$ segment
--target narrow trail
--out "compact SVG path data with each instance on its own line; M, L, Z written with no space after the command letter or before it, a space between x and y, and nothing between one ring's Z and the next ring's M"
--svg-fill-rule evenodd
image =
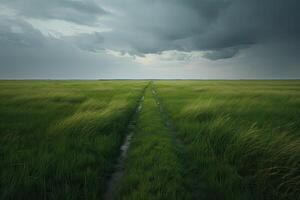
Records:
M152 81L145 89L142 97L131 121L129 122L126 133L128 133L120 149L120 154L116 163L113 174L109 178L106 191L104 196L104 200L113 200L117 188L120 180L124 173L124 162L127 156L127 154L133 134L135 130L137 120L138 120L140 112L142 108L144 100L145 92L147 89L151 89L152 95L155 102L159 109L160 117L161 117L166 128L168 129L174 140L174 144L180 155L182 165L185 170L183 175L188 178L189 182L185 184L191 193L191 199L201 199L197 191L193 186L194 184L190 181L194 178L188 173L191 168L191 163L185 159L187 154L185 145L182 142L178 137L178 134L170 116L168 114L161 103L156 91L154 87Z
M128 133L125 138L123 143L120 148L120 154L114 167L114 171L111 175L108 181L106 191L104 195L104 200L113 200L114 194L118 185L119 181L123 175L124 171L124 161L127 155L131 140L136 124L137 119L140 112L142 108L144 99L145 92L147 88L147 87L143 90L143 94L139 101L139 103L132 118L127 127L126 133L127 132Z
M190 163L188 159L182 159L184 158L188 158L187 153L186 147L183 143L178 137L178 134L175 126L171 118L167 112L165 110L153 85L153 83L151 83L151 88L153 96L160 111L162 119L163 119L165 125L169 130L172 134L175 141L175 144L181 155L181 161L184 168L185 169L186 169L185 173L185 177L188 177L189 183L186 183L186 186L190 188L189 189L191 193L191 199L196 200L201 199L201 197L198 190L194 187L197 184L194 184L194 179L191 174L187 172L192 168L192 164Z

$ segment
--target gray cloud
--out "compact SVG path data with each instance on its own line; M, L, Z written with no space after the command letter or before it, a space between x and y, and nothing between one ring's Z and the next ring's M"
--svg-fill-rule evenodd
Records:
M135 54L158 53L168 50L193 51L197 50L202 51L213 51L215 56L208 56L212 53L207 54L206 58L221 59L236 55L240 48L244 48L248 46L264 42L271 39L280 41L287 39L299 40L300 30L297 19L300 19L300 15L297 9L300 7L300 3L296 0L288 0L284 1L276 0L255 0L251 1L233 0L189 0L185 1L173 0L158 0L152 1L138 0L104 0L102 4L115 10L117 14L111 16L103 24L113 30L111 32L87 35L74 37L73 41L80 44L78 46L85 50L95 51L95 45L99 50L99 42L103 42L101 49L107 48L122 51L126 51ZM3 5L7 5L17 10L24 16L46 19L60 19L83 24L89 24L97 22L98 16L108 13L100 7L102 6L91 0L55 0L51 1L33 0L26 1L14 0L5 0ZM71 42L73 38L64 38ZM94 45L90 44L93 42L97 43ZM79 37L83 37L78 42Z
M87 34L81 34L74 36L69 36L61 38L63 39L63 40L75 45L76 46L83 50L94 52L97 52L101 50L104 50L103 45L104 39L100 33L96 32L95 33Z
M64 20L80 24L92 24L96 22L99 16L104 15L109 13L100 7L94 0L49 0L51 1L43 0L25 0L27 1L19 0L2 0L1 4L12 8L16 10L18 14L25 17L43 19L53 19Z
M179 61L189 57L188 52L203 51L203 57L214 63L235 60L243 61L246 66L261 72L251 64L251 60L257 66L261 66L267 63L275 67L267 70L280 72L285 65L294 70L298 68L300 63L299 59L293 59L296 55L295 51L300 51L296 44L300 44L300 28L299 24L300 14L300 2L296 0L254 0L250 1L240 0L159 0L104 0L100 1L90 0L1 0L0 6L13 10L16 13L9 16L0 12L0 54L1 60L0 71L11 71L12 67L8 70L6 66L14 66L18 69L22 66L45 66L44 70L49 71L48 67L58 66L69 69L71 65L79 67L79 64L97 66L113 66L117 63L124 65L133 65L133 62L121 61L106 56L104 50L108 49L113 50L134 56L144 57L148 54L166 55L164 51L178 51L185 52L172 54L171 59ZM85 33L81 33L74 30L74 34L67 36L62 34L55 38L49 34L41 33L38 28L28 23L28 19L40 20L46 28L50 20L60 20L86 26L92 30ZM65 25L57 28L58 33L63 29L76 29ZM103 32L94 29L101 27L109 28L109 31ZM259 47L262 57L252 52ZM268 63L266 58L273 61ZM244 64L236 61L240 65Z
M102 77L110 71L107 69L102 67L108 65L112 68L123 64L119 62L107 57L103 54L86 52L74 47L74 43L70 41L44 36L38 30L34 29L31 25L24 21L19 19L1 18L0 23L0 77L3 78L79 78ZM75 44L83 48L84 44ZM85 37L83 36L77 39L82 39Z
M251 1L233 0L189 0L185 1L173 0L139 1L133 0L125 2L130 2L133 4L127 5L117 0L112 0L109 4L122 13L119 17L115 15L117 24L112 24L115 32L107 34L104 38L114 44L108 44L108 46L124 49L130 51L144 53L152 53L176 49L176 50L189 51L198 50L203 51L213 51L220 56L207 56L207 58L229 58L237 54L240 48L262 43L271 39L276 41L289 40L299 40L300 32L298 22L300 15L297 8L300 8L300 2L296 0L289 0L285 1L275 0L255 0ZM117 45L113 42L120 40L122 41Z
M19 47L26 46L30 47L39 46L42 44L42 38L43 38L42 34L38 31L32 28L32 26L22 20L3 17L1 17L0 20L0 43L2 48L0 49L3 49L9 46L14 46Z
M240 49L240 47L233 47L229 48L226 48L221 50L217 50L209 52L206 52L204 55L204 57L209 59L212 60L216 60L230 58L234 57L239 51Z

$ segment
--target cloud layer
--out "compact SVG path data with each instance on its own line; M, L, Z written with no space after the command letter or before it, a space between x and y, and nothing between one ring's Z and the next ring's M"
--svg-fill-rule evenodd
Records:
M241 78L248 74L253 76L263 74L270 78L280 76L283 68L294 73L292 74L287 73L282 77L300 76L299 61L297 54L300 50L300 35L299 14L300 2L296 0L254 0L250 1L238 0L149 0L54 0L50 1L42 0L1 0L0 5L0 69L4 77L13 77L14 73L20 75L21 66L29 68L33 71L44 71L43 76L47 76L49 68L60 66L66 74L74 66L80 69L80 65L93 66L93 71L105 72L110 71L113 75L123 71L126 67L130 68L134 67L135 71L146 70L145 66L149 66L168 69L169 65L179 66L183 67L192 65L199 68L195 72L205 65L205 71L207 66L233 65L241 71ZM267 64L274 65L268 68L268 72L262 71L253 65L260 66ZM265 49L258 55L256 49ZM218 73L228 74L223 69ZM88 69L81 67L83 71ZM270 62L276 60L279 62Z

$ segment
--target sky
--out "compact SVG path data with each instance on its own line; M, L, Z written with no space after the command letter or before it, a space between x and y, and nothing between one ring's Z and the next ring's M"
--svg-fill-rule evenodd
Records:
M300 0L123 0L0 0L0 79L165 79L300 79Z

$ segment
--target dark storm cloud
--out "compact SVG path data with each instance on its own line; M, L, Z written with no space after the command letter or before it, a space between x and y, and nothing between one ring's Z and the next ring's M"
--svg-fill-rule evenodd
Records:
M116 62L104 57L105 50L113 50L125 55L145 57L149 54L164 55L163 51L180 51L184 52L173 55L175 61L181 60L180 55L190 59L193 51L202 51L202 55L210 62L228 62L232 60L242 60L250 68L252 63L259 67L249 70L256 70L259 74L259 68L267 63L274 66L270 71L282 72L281 68L288 66L291 72L299 66L299 59L293 59L299 50L300 36L300 1L296 0L153 0L51 0L0 0L0 55L1 59L0 68L1 72L9 66L18 66L17 70L25 65L35 67L42 65L47 67L54 66L77 66L85 63L95 66L97 62L109 66ZM52 20L58 20L62 22L72 22L79 26L74 28L71 23L59 24L52 24L50 33L47 32ZM80 32L80 27L90 28L90 31ZM52 30L58 31L57 37L53 37ZM257 53L252 52L260 49L261 58ZM110 31L100 31L103 27ZM96 58L95 53L102 55ZM3 7L9 10L2 11ZM63 34L64 31L72 34ZM244 63L236 62L240 65Z
M112 23L114 32L108 34L104 37L110 47L122 48L128 51L143 53L156 53L167 50L195 51L193 50L209 51L207 58L229 58L234 56L241 49L270 40L280 41L285 40L299 40L299 34L300 34L298 22L300 15L298 11L300 7L300 2L296 0L254 0L250 1L238 0L188 0L184 1L176 0L157 0L153 1L135 0L122 1L118 0L111 0L108 4L121 12L120 19L117 15L115 19L116 23ZM121 41L116 45L115 41Z
M73 38L64 38L70 41L74 41L81 48L85 50L105 49L105 48L128 52L134 54L159 53L166 50L195 51L209 51L206 55L207 58L216 59L229 58L235 56L240 50L253 45L263 43L269 40L279 41L286 40L299 40L300 28L298 21L300 17L298 10L300 7L300 2L296 0L254 0L250 1L238 0L156 0L152 1L140 0L107 0L100 2L89 0L54 0L50 1L36 0L21 1L19 0L5 0L2 4L9 6L17 10L19 14L32 18L51 19L59 19L84 24L89 24L97 22L98 17L108 12L101 8L102 4L115 10L117 13L109 17L107 21L103 22L106 26L111 28L112 32L77 36Z
M220 2L226 3L218 13L218 16L212 21L203 34L197 34L194 41L198 50L222 50L223 48L236 47L240 46L245 47L244 45L253 45L258 43L262 43L268 40L299 40L299 28L298 21L300 17L298 10L300 7L300 2L296 0L288 0L284 1L278 0L255 0L249 1L235 0L221 1ZM211 1L211 7L217 6L216 1Z
M230 58L237 54L239 51L241 47L230 47L232 48L227 48L220 50L215 50L210 52L206 52L204 55L204 57L209 59L212 60L216 60Z
M18 14L22 16L31 18L48 19L54 19L70 21L75 23L82 24L92 24L97 22L99 15L104 15L108 13L103 9L93 0L82 0L84 1L76 0L25 0L27 1L19 0L2 0L1 4L12 8L16 10Z

